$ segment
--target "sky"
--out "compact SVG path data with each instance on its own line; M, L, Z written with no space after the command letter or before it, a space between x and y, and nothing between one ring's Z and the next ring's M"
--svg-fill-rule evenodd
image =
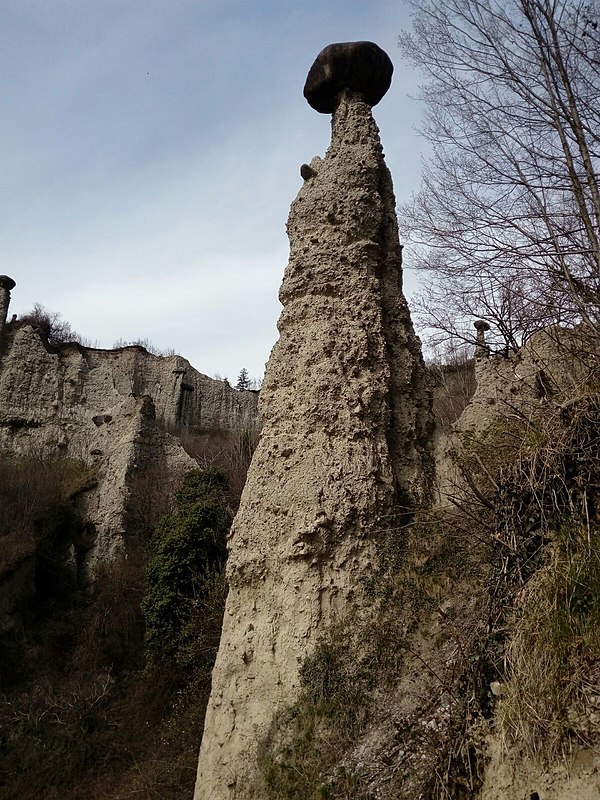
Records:
M390 55L396 69L390 90L374 110L399 203L419 189L421 152L427 147L416 131L421 110L417 95L418 77L400 58L397 35L410 24L408 7L397 0L0 0L0 231L1 253L0 272L16 280L9 313L24 314L37 302L62 315L76 331L101 347L112 347L117 340L149 339L157 348L173 348L203 373L235 379L242 366L259 378L277 337L276 321L281 310L277 295L289 254L285 226L290 204L301 187L300 165L325 152L330 140L330 117L313 111L301 95L306 75L318 52L330 42L374 40ZM409 300L415 279L405 270L405 286Z

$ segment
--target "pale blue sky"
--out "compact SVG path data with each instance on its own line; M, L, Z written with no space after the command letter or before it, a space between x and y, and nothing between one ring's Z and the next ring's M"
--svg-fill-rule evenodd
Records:
M396 65L392 87L375 112L399 202L408 198L419 185L421 142L414 131L420 106L408 96L416 93L417 78L400 60L396 36L409 22L406 6L399 1L183 0L0 0L0 81L2 104L0 123L0 239L3 248L0 270L17 280L11 312L23 313L37 301L62 314L77 331L109 348L118 339L150 338L158 347L173 347L202 372L226 375L233 380L242 365L258 377L276 338L277 294L288 253L285 225L290 203L301 185L299 165L326 151L331 119L312 110L301 95L306 73L319 50L330 42L369 39L383 46Z

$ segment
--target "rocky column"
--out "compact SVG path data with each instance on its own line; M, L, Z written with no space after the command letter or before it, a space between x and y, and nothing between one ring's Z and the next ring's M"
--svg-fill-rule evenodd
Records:
M8 276L4 275L0 275L0 344L2 343L4 336L4 332L10 301L10 291L16 286L16 282Z
M284 306L278 325L281 337L271 353L259 402L264 425L230 537L228 570L229 592L200 757L195 800L244 798L257 774L257 744L264 738L277 711L293 703L299 692L299 668L328 627L337 620L368 613L369 604L362 595L363 579L373 573L382 532L398 527L413 498L425 493L430 421L426 374L401 287L401 258L392 188L371 106L390 84L392 66L386 54L370 42L326 47L309 74L305 94L311 103L311 74L316 77L318 103L326 114L333 108L332 142L324 160L317 158L303 168L304 185L291 208L288 224L290 258L279 297ZM370 69L373 87L367 88Z
M487 358L490 352L485 340L485 333L490 330L490 325L485 320L479 319L474 322L474 326L476 330L476 336L475 357L478 359Z

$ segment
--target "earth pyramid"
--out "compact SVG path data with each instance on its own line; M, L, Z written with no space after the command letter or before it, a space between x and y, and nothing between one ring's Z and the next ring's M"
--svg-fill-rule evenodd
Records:
M392 183L370 107L384 95L391 79L391 63L386 54L371 42L334 44L322 51L309 74L304 96L333 105L331 144L323 161L317 157L301 168L305 183L291 207L288 223L290 257L279 296L284 307L278 324L280 335L269 360L260 400L263 429L229 539L228 597L201 749L195 799L212 800L261 796L256 786L258 749L279 710L292 704L300 691L299 668L329 626L346 617L369 613L362 586L377 565L377 545L383 531L400 527L407 511L426 494L430 479L430 397L420 349L402 292L401 256Z

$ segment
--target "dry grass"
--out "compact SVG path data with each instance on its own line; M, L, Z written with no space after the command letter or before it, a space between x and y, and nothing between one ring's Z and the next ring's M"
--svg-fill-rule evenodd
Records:
M513 414L500 420L492 430L469 443L464 465L471 493L469 513L474 521L478 516L495 544L493 591L492 632L501 643L504 664L498 716L505 743L545 764L571 750L574 743L592 742L600 733L590 722L590 697L599 693L586 684L600 667L600 476L600 396L589 391L561 405L549 402L530 419ZM516 441L510 445L510 434L514 432ZM505 449L500 443L509 434Z
M568 518L553 536L547 563L526 584L509 619L510 637L506 651L506 681L499 716L501 727L508 742L515 742L531 757L546 763L570 748L573 741L591 743L600 732L590 726L589 683L592 695L598 694L598 668L600 664L600 533L596 527L589 529Z

